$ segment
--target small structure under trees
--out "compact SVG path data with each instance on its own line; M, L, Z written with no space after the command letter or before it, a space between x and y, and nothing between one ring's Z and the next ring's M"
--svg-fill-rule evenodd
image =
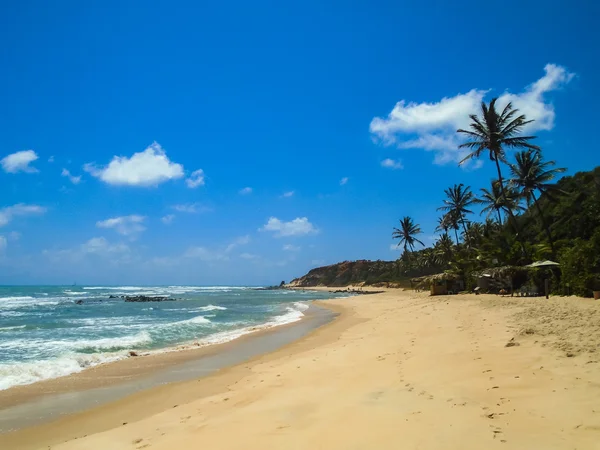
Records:
M429 289L432 296L437 295L441 295L454 294L464 290L464 283L460 275L450 272L445 272L437 274L430 275L411 279L411 284L417 289Z

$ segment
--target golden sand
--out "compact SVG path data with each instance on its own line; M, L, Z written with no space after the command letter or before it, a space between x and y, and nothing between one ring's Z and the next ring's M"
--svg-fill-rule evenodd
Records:
M523 299L465 295L434 297L394 290L379 294L320 302L343 313L338 319L298 341L279 350L202 379L155 388L90 411L27 430L0 436L1 449L139 449L478 449L600 449L600 355L595 353L600 343L600 302L577 299Z

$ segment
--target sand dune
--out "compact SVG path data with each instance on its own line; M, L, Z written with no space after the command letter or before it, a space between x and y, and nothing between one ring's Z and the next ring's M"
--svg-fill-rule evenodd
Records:
M305 338L278 351L201 380L168 386L53 424L0 437L1 448L51 448L55 450L94 449L341 449L600 449L600 355L594 353L600 342L600 302L572 299L516 299L487 296L430 297L393 290L382 294L323 302L343 312L338 320ZM163 404L162 413L144 415L144 405ZM78 424L98 424L97 431L84 437Z

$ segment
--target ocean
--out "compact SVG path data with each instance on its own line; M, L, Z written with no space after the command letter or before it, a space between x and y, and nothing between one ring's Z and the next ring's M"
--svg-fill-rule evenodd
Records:
M203 346L226 342L259 329L268 328L300 320L308 306L307 301L342 296L325 292L278 290L262 290L252 287L144 286L0 286L0 390L75 373L96 365L129 357L129 352L155 352L168 351L194 346ZM164 296L176 301L138 303L124 301L123 296Z

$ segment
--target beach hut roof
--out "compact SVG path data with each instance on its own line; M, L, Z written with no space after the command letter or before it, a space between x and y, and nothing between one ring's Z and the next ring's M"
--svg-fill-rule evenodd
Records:
M430 283L438 281L453 280L460 279L460 276L452 272L445 272L437 274L430 275L414 278L410 281L417 283Z
M515 274L526 270L526 268L521 266L512 266L508 265L504 266L489 268L473 272L472 275L479 278L483 277L490 278L502 278L512 276Z
M531 268L540 267L553 267L560 266L560 264L556 262L548 260L544 260L546 261L537 261L533 263L526 266L527 267L533 267Z

